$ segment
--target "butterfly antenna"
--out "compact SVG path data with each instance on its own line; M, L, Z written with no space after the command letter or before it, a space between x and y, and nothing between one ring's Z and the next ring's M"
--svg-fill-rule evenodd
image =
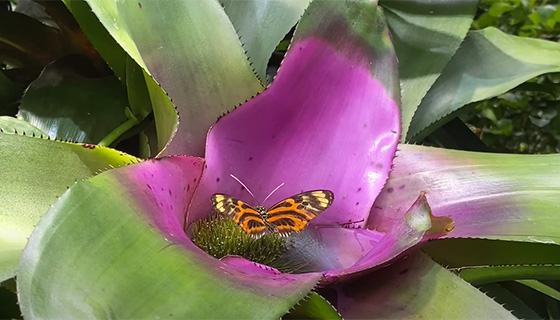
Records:
M233 178L244 187L247 192L256 200L256 197L254 195L246 185L242 182L237 177L232 174L229 175Z
M271 192L270 193L263 201L263 203L266 202L267 199L275 192L281 187L285 184L283 183L282 183L278 186Z

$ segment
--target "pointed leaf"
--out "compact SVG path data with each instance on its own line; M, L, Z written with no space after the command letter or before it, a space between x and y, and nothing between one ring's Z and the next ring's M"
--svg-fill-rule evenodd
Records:
M417 253L389 266L348 284L342 285L337 291L336 305L338 310L345 319L385 319L389 318L398 319L444 319L448 318L459 319L515 319L515 317L497 303L458 277L437 264L423 254Z
M263 83L269 82L266 75L268 61L278 44L296 23L302 15L311 0L251 0L247 1L229 0L220 0L220 1L236 30L251 62L257 74Z
M407 141L419 141L432 132L450 118L445 118L467 104L497 96L534 77L541 74L560 71L560 44L555 42L508 35L494 28L487 28L479 31L471 31L465 41L421 103L410 125L410 129L407 135Z
M507 266L503 265L499 266L490 266L468 267L457 269L459 275L464 279L470 283L477 286L482 284L499 282L513 280L536 279L539 280L553 280L560 279L560 264L555 265L533 265Z
M5 116L0 116L0 132L11 133L17 133L29 136L34 136L38 137L47 138L48 135L36 127L27 122L13 117Z
M473 0L452 1L442 0L435 1L431 0L382 0L378 3L383 7L391 33L391 38L395 46L395 50L399 60L399 72L402 96L402 123L403 139L405 138L411 121L421 100L439 76L447 63L455 53L468 31L479 1Z
M27 89L21 101L18 118L28 122L45 132L53 139L67 141L97 144L114 129L127 120L125 113L125 108L127 104L125 88L121 84L116 77L92 78L86 78L76 73L61 60L46 67L41 74Z
M139 160L116 150L88 145L66 143L12 134L0 133L0 168L0 240L0 281L13 276L23 249L32 230L47 210L65 190L77 180L87 178L102 170L122 166Z
M89 5L106 28L117 41L164 89L177 106L181 119L178 132L166 150L166 154L182 154L203 155L206 135L209 128L219 115L248 99L262 89L248 62L232 25L224 11L217 1L127 1L87 0Z
M282 317L282 319L338 319L342 320L341 316L331 304L321 296L315 292L311 292L309 296L304 299L292 310L289 313Z
M256 276L248 268L237 268L207 255L189 240L183 230L184 217L202 170L203 159L188 157L171 157L154 160L106 172L86 181L76 184L64 194L35 229L24 252L18 276L18 289L23 316L27 318L164 318L252 318L256 319L279 318L295 304L307 295L319 279L320 274L290 275L263 270Z
M455 228L447 237L477 237L506 240L528 241L560 244L560 215L558 215L558 200L560 196L560 155L522 155L479 153L450 150L400 144L391 177L374 204L368 223L368 228L381 231L389 229L392 223L402 217L407 208L416 197L419 190L427 191L427 198L435 216L448 216L455 221Z

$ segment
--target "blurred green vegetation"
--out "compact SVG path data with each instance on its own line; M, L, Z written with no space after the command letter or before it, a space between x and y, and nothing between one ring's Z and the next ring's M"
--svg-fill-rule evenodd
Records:
M548 74L533 79L500 96L474 104L460 117L481 139L490 149L497 152L516 153L560 153L560 74ZM496 27L507 33L524 37L538 38L556 42L560 40L560 6L557 1L519 0L480 0L478 13L472 25L473 29L480 29L491 26ZM538 61L539 57L535 55L534 60Z

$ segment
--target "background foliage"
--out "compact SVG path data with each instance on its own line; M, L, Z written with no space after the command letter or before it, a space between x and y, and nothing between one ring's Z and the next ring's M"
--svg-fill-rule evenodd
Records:
M461 118L491 150L496 152L519 153L556 153L560 152L560 87L560 74L548 74L535 78L500 96L474 104ZM479 10L472 26L473 29L482 29L489 26L494 26L507 33L524 37L539 38L557 42L560 38L560 7L556 1L518 0L493 1L484 0L479 3ZM539 57L533 57L537 62Z

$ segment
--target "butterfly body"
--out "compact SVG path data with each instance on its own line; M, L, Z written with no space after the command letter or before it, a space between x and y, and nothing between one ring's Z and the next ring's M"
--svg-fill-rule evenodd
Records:
M310 221L329 207L334 202L334 195L331 191L325 190L315 190L298 194L281 201L267 209L263 206L257 206L253 207L240 200L224 194L214 194L211 198L213 209L219 213L232 218L246 233L255 238L260 238L266 234L273 233L286 236L293 232L300 232L307 226Z

